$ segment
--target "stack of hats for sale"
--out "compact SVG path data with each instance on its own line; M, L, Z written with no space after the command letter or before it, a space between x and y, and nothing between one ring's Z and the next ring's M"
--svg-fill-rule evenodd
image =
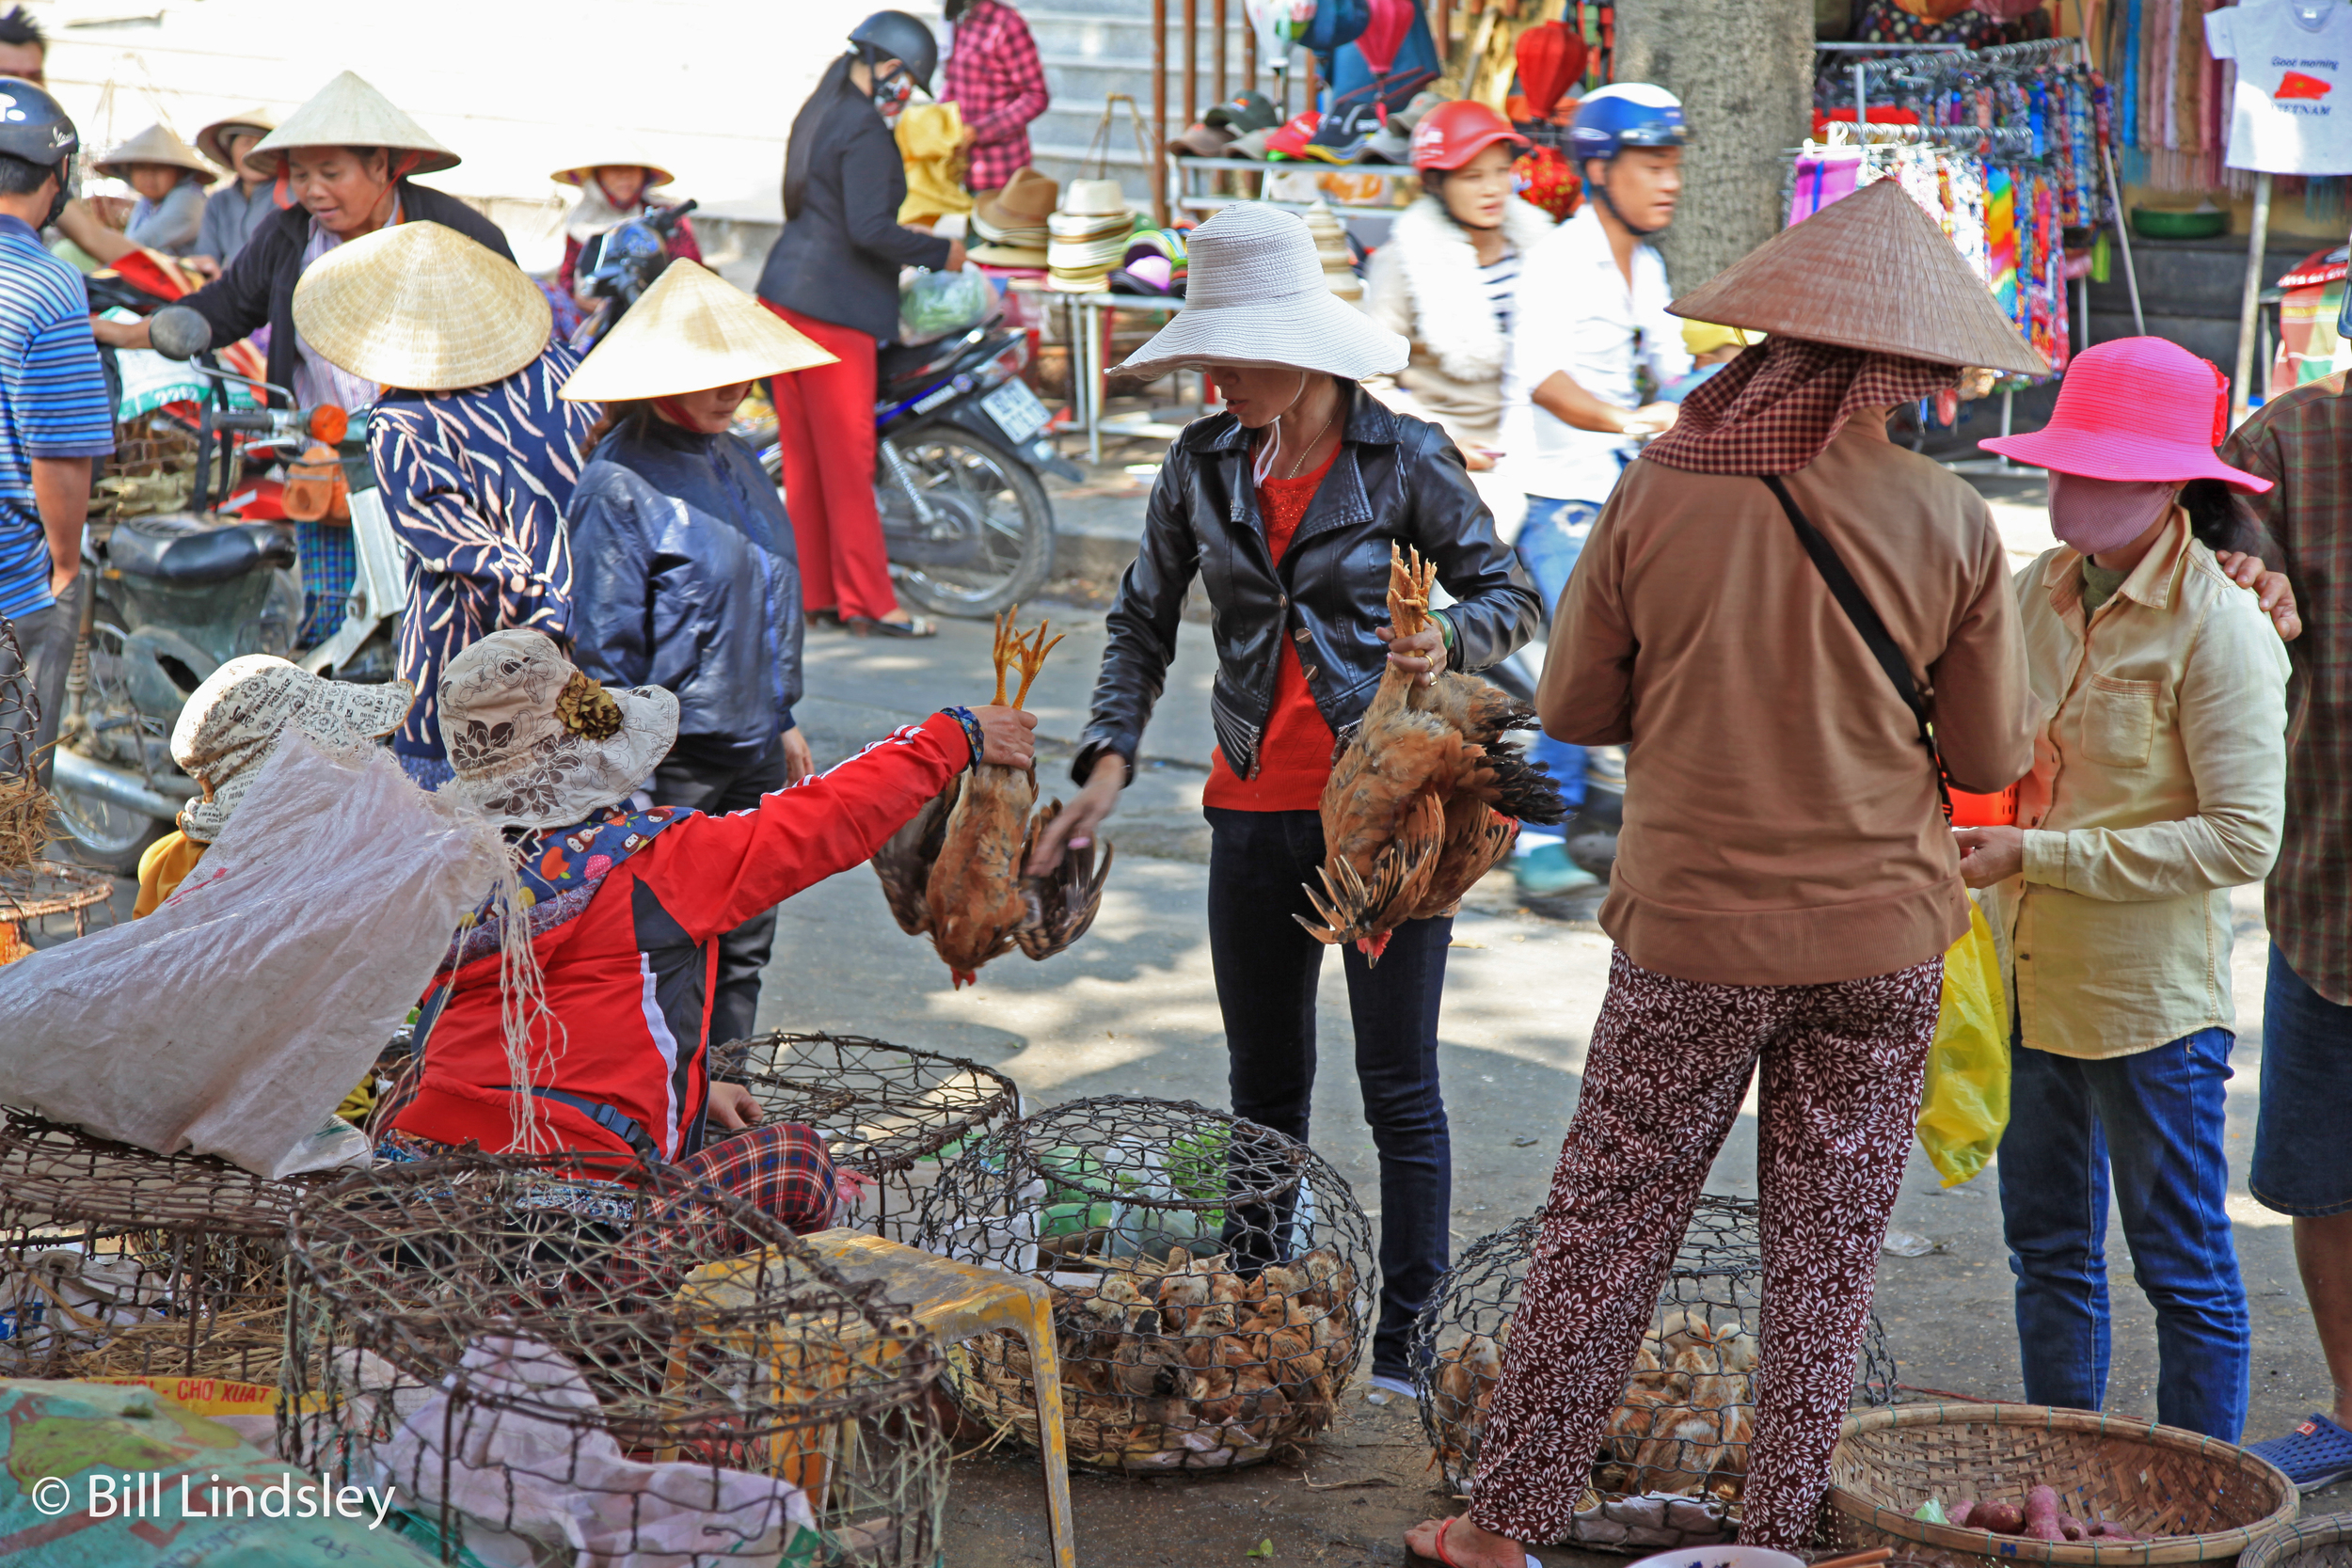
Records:
M1303 214L1307 229L1315 241L1317 256L1331 293L1353 304L1362 297L1362 284L1354 268L1354 256L1343 225L1326 202L1317 199Z
M1027 167L1016 171L1002 188L978 198L969 218L969 259L987 266L1042 270L1049 265L1049 220L1059 199L1058 183Z
M1108 274L1120 264L1136 223L1117 180L1073 180L1059 206L1048 221L1049 289L1068 293L1093 293L1108 289Z

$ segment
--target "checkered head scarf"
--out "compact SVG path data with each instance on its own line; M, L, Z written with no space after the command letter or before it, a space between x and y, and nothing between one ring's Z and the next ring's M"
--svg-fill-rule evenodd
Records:
M1808 466L1859 409L1891 406L1927 397L1953 385L1961 369L1950 365L1776 335L1748 349L1688 395L1674 427L1644 449L1643 457L1688 472L1749 475L1786 474Z

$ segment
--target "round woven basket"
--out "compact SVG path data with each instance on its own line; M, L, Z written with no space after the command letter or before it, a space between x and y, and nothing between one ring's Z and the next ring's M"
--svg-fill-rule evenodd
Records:
M2241 1448L2184 1430L2090 1413L2023 1404L1939 1404L1903 1406L1849 1416L1835 1453L1822 1519L1833 1544L1848 1550L1892 1546L1903 1561L1954 1568L2013 1561L2071 1565L2226 1563L2295 1519L2300 1503L2295 1486L2280 1470ZM2037 1484L2056 1488L2063 1511L2084 1521L2108 1519L2150 1540L2098 1544L2053 1543L1921 1521L1914 1513L1931 1497L1948 1503L1970 1497L2018 1502Z
M2244 1552L2239 1568L2352 1568L2352 1515L2335 1514L2295 1523L2267 1534Z

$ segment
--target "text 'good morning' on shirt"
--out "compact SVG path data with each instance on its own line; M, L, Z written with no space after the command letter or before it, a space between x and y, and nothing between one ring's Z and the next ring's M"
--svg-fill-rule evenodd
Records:
M2208 47L2215 59L2233 59L2238 68L2225 159L2230 167L2295 175L2352 174L2352 114L2343 100L2352 89L2352 8L2338 0L2247 0L2241 4L2208 12L2204 18Z

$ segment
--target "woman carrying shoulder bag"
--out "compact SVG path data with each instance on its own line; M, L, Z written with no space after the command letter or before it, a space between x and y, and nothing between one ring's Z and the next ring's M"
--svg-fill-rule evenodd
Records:
M2020 783L2017 825L1957 829L1966 882L1993 890L1991 916L2011 972L2015 1007L2010 1119L1999 1151L2000 1190L2027 1402L2097 1411L2106 1390L2110 1331L2104 1245L2111 1186L2138 1284L2155 1308L2159 1346L2158 1420L2234 1443L2247 1412L2251 1333L2227 1213L2226 1100L2233 1036L2230 888L2264 879L2277 855L2284 813L2286 655L2256 595L2240 588L2215 553L2249 550L2256 531L2233 506L2232 492L2266 492L2271 483L2219 462L2211 439L2224 429L2227 388L2214 366L2163 340L2137 337L2096 345L2074 359L2046 429L1981 445L2050 471L2051 522L2059 542L2013 578L2033 691L2042 711L2032 771Z
M794 121L788 143L783 198L786 220L755 289L761 304L836 357L837 363L772 381L784 485L796 531L809 617L836 620L856 635L935 636L936 626L911 617L896 600L873 484L877 443L872 415L878 382L878 344L899 339L898 276L902 265L956 272L964 266L964 245L897 224L908 185L890 124L916 87L928 89L938 56L937 42L923 23L902 11L870 15L849 36L851 48L830 66Z
M1226 412L1193 422L1170 446L1148 506L1144 542L1106 620L1109 639L1072 777L1085 787L1041 838L1029 869L1041 875L1090 836L1117 804L1173 655L1189 587L1198 574L1210 601L1218 668L1210 707L1217 742L1203 801L1212 831L1207 921L1236 1114L1305 1141L1316 1063L1315 994L1325 946L1300 927L1326 848L1319 806L1338 736L1360 720L1390 660L1417 674L1448 665L1474 673L1502 660L1534 634L1541 612L1532 580L1499 537L1454 444L1437 425L1386 409L1359 384L1405 364L1407 346L1328 293L1304 223L1280 208L1237 201L1193 232L1186 307L1120 370L1152 380L1184 365L1207 368L1226 399ZM1342 948L1365 1115L1380 1157L1382 1298L1371 1370L1382 1396L1408 1393L1411 1323L1446 1269L1451 1148L1437 1069L1437 1032L1452 918L1441 915L1399 926L1375 969L1354 947ZM1456 602L1435 613L1438 627L1400 638L1384 623L1391 546L1418 548Z

